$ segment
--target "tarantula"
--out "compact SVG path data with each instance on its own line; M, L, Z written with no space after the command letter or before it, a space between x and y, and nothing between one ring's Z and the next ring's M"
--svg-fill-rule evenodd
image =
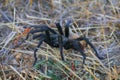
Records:
M68 22L65 26L65 33L64 33L60 24L61 23L55 23L58 30L58 34L57 32L46 25L33 25L29 27L32 27L36 30L32 30L27 34L26 39L27 40L29 36L29 34L33 34L33 39L37 39L38 37L39 41L39 42L37 46L34 51L34 56L35 60L33 64L34 66L37 61L36 53L39 47L41 46L42 42L44 42L51 46L52 47L59 48L60 50L60 54L63 61L65 61L64 55L63 52L63 48L67 50L70 49L72 49L80 52L83 57L83 61L82 64L83 64L85 63L86 55L84 52L84 48L85 46L79 42L81 41L85 41L87 46L87 44L89 44L91 48L95 51L96 55L99 59L103 59L100 57L99 56L95 48L91 42L90 42L88 38L84 37L79 37L75 39L70 39L69 37L69 33L70 35L69 30L70 22ZM37 32L41 32L40 34L36 34L34 33L39 33Z

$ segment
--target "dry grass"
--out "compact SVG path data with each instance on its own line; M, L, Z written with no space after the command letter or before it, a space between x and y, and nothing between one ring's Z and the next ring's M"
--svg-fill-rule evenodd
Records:
M4 1L0 1L0 9L1 7L0 14L0 50L0 80L35 80L33 79L40 80L116 80L120 79L120 62L119 64L120 58L120 5L120 1L118 0L2 0ZM92 43L93 43L100 54L102 56L107 55L107 58L103 60L99 60L94 54L94 53L90 48L86 49L87 57L86 64L83 69L82 66L82 57L78 52L72 51L68 51L64 50L65 56L67 60L66 62L62 62L59 54L59 50L58 49L54 49L44 43L41 47L37 53L37 54L39 58L38 62L33 68L32 64L34 60L33 54L33 50L37 44L38 40L31 41L29 40L23 43L22 40L25 38L26 34L24 35L20 33L24 30L23 26L42 24L46 24L50 26L52 28L56 30L56 29L53 25L56 21L60 21L61 25L65 25L64 22L69 19L72 19L75 24L71 28L72 31L79 35L79 36L84 35L89 38ZM15 45L14 42L17 37L18 39L20 35L19 45Z

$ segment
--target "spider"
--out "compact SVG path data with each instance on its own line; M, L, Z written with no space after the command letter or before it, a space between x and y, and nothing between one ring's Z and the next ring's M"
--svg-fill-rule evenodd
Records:
M84 37L80 37L73 39L71 39L69 38L70 32L69 30L70 22L67 22L65 26L65 30L64 28L65 33L64 33L60 24L61 23L55 23L58 30L58 32L57 32L46 25L31 25L30 27L34 28L34 30L32 30L27 34L26 39L27 40L29 36L29 34L32 34L33 35L33 39L38 39L39 41L38 45L37 46L34 51L34 57L35 59L33 64L34 66L37 61L36 53L38 49L41 45L43 42L44 42L52 47L59 48L61 57L61 58L64 62L65 60L63 52L63 48L67 50L70 49L76 50L76 51L80 52L83 57L82 65L83 64L85 64L86 54L84 52L85 44L84 46L81 42L80 44L80 41L84 41L86 42L86 46L89 45L95 52L96 56L100 59L102 59L97 52L97 51L93 45L89 40L88 38ZM39 34L35 34L39 32L40 32L42 33Z

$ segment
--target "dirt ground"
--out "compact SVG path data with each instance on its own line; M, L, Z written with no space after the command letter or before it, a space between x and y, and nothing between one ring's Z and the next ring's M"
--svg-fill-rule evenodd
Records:
M120 1L118 0L79 0L46 0L48 1L40 0L35 0L37 1L31 0L17 0L15 1L9 0L2 1L4 0L0 1L0 80L4 79L5 80L7 79L12 80L19 80L17 79L24 80L32 80L36 79L45 80L81 80L79 79L86 80L119 80L120 78L120 22ZM65 56L67 60L66 64L62 62L59 54L59 49L54 49L45 43L43 43L37 53L38 59L38 63L37 65L33 67L34 56L33 55L34 50L38 43L39 39L32 40L32 35L30 35L30 39L29 39L25 41L26 36L28 32L26 31L29 31L25 29L31 25L34 25L45 24L56 31L55 22L60 22L63 28L67 20L68 20L70 19L74 22L70 28L72 32L80 36L86 36L93 44L101 57L105 57L104 58L103 60L99 60L95 55L92 54L94 53L88 46L85 50L85 53L87 53L87 57L86 64L83 70L82 65L82 57L79 53L79 52L72 50L64 50Z

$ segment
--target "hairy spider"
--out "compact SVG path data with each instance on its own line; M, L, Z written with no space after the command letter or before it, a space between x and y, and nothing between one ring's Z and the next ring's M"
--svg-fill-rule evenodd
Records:
M86 55L84 52L84 48L85 46L79 42L81 41L85 41L87 46L87 43L95 52L96 56L100 59L103 59L100 57L99 56L95 48L91 42L90 42L88 38L84 37L79 37L75 39L70 39L69 36L70 32L69 34L69 28L70 22L66 22L68 23L65 25L65 33L64 33L60 24L58 23L56 23L56 26L58 30L58 34L57 32L46 25L33 25L29 27L33 27L34 29L35 30L31 30L26 37L26 41L28 39L29 35L29 34L33 34L33 39L39 39L39 42L37 46L34 51L34 56L35 60L33 65L35 65L35 64L37 60L36 53L39 47L41 46L42 42L44 42L51 46L52 47L59 48L60 50L60 54L63 61L65 60L63 52L63 48L67 50L70 49L72 49L80 52L83 57L83 63L82 61L83 65L85 63ZM37 33L40 32L42 32L38 34L34 34Z

